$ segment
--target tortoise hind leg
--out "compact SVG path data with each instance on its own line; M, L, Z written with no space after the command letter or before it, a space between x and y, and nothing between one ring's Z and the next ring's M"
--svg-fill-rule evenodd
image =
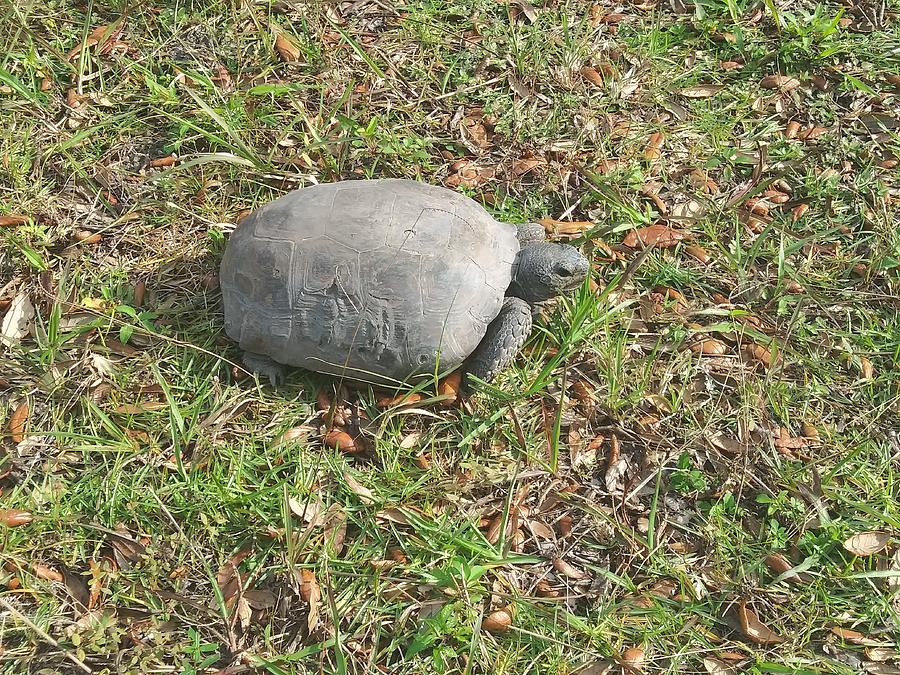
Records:
M286 378L286 368L265 355L252 352L244 352L242 358L243 364L253 373L262 378L268 378L272 385L277 387L283 384Z
M471 374L486 382L490 381L498 372L506 367L512 362L530 334L532 327L532 307L522 299L514 297L507 297L498 315L489 325L484 337L465 365L462 387L464 391L470 387L467 376Z

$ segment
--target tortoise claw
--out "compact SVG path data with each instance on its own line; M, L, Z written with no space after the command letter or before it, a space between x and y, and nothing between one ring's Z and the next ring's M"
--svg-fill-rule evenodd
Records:
M277 388L285 383L286 377L286 371L285 367L266 356L254 353L246 352L242 358L243 364L253 373L261 378L267 378L273 386Z

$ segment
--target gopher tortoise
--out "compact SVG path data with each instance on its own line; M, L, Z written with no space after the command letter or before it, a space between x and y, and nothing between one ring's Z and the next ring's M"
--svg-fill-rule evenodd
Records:
M487 381L511 362L531 331L532 317L540 303L581 286L589 271L589 261L573 246L547 242L542 225L531 223L518 226L497 221L475 201L450 189L402 179L344 180L295 190L248 214L230 236L220 268L226 334L243 349L243 363L253 372L278 384L284 380L285 365L380 385L410 384L421 376L440 376L463 366L465 372Z

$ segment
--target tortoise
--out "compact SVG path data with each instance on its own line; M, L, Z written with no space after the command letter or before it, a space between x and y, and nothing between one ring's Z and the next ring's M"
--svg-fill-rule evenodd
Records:
M232 231L221 263L220 284L223 296L225 333L243 349L242 363L251 371L279 386L284 380L286 365L383 386L414 383L419 377L445 374L463 366L463 372L488 382L512 361L531 331L533 317L543 302L581 286L589 272L589 262L573 245L547 242L543 226L534 222L517 225L496 221L477 201L450 189L408 179L351 179L296 189L253 211ZM468 377L463 377L463 390L469 389Z

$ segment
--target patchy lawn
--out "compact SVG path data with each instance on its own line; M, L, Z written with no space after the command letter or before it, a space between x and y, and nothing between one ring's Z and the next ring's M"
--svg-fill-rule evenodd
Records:
M900 62L897 3L674 0L625 5L569 1L422 0L290 3L95 3L7 2L0 10L0 336L0 537L0 661L3 673L614 673L899 673L900 505L900 231L898 217ZM510 222L541 219L554 237L580 245L596 264L591 284L546 311L519 360L467 406L447 406L428 393L418 403L385 404L390 393L340 388L329 378L297 371L277 391L240 371L236 347L224 337L216 271L228 235L245 212L303 184L375 176L414 178L458 188ZM342 423L352 442L324 442L333 423Z

